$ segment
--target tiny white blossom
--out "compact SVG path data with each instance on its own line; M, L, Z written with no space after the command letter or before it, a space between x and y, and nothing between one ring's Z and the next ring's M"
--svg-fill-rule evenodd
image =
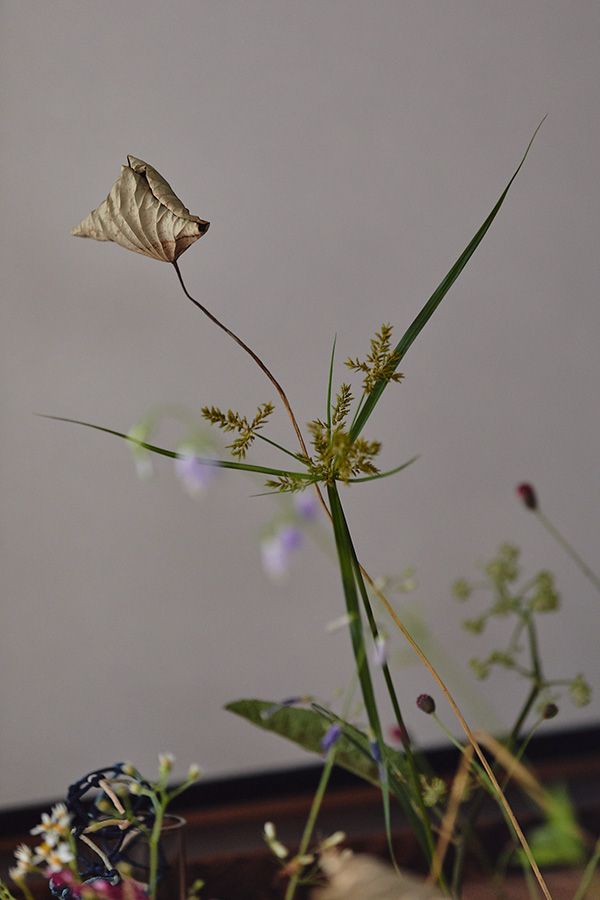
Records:
M46 813L42 814L41 822L30 831L31 835L36 835L41 834L45 836L45 841L51 846L55 846L58 842L59 838L67 836L70 831L71 818L66 806L64 803L58 803L52 809L50 814Z
M44 860L47 863L49 872L57 872L62 870L66 864L68 864L74 860L74 855L69 845L65 842L61 842L55 847L50 849Z
M16 849L14 853L15 857L20 864L27 865L33 865L33 853L32 848L22 842Z
M191 764L189 768L187 778L191 781L196 781L200 776L201 771L200 767L196 764Z
M17 881L22 878L34 869L36 861L33 851L30 847L23 843L16 847L14 854L17 864L9 870L9 875L11 879Z

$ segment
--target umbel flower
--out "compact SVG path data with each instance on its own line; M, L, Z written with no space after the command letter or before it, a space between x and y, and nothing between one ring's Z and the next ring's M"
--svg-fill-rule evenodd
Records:
M127 155L128 164L121 167L121 173L104 202L89 214L71 233L76 236L91 238L102 241L112 241L127 249L160 261L175 262L181 254L208 230L210 223L191 214L175 194L165 179L150 165L131 155Z

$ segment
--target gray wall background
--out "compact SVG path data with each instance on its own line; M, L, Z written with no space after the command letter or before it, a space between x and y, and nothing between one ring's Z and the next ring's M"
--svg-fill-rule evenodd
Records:
M383 320L405 328L493 206L542 114L549 114L528 162L487 240L405 360L405 383L389 390L367 432L383 439L386 468L420 452L419 462L393 480L345 492L350 520L365 564L375 574L393 574L415 565L419 587L407 598L436 630L433 656L477 725L509 721L526 688L509 675L488 681L485 715L463 692L467 658L492 644L465 635L448 587L455 576L469 574L505 539L521 544L527 569L553 568L563 595L563 614L544 621L541 634L550 673L558 677L584 672L598 683L598 596L513 496L516 482L533 480L547 510L593 564L598 551L598 179L600 9L597 2L538 0L427 2L92 2L3 0L1 18L2 146L2 464L1 801L5 806L60 795L72 779L95 766L130 757L151 771L159 750L176 752L180 773L197 760L210 777L309 761L299 750L233 719L221 706L236 697L313 693L328 700L348 683L351 666L346 635L323 630L344 608L336 569L316 545L306 544L287 583L275 586L262 573L258 549L261 530L278 511L272 498L252 498L258 484L235 474L220 478L200 503L181 492L168 461L158 461L153 481L137 481L126 446L106 436L33 417L38 412L77 417L125 430L156 404L176 402L196 411L207 402L249 411L273 394L258 370L183 298L171 268L114 247L72 239L68 230L106 196L128 152L147 160L162 172L193 212L211 221L211 231L180 260L189 288L261 353L286 386L301 422L322 414L329 351L337 331L339 360L362 353ZM410 725L425 742L442 738L413 708L416 694L432 687L419 665L397 669ZM598 719L597 700L582 713L563 701L557 727ZM270 436L293 444L285 414L278 408ZM178 438L173 426L160 435L168 446ZM253 461L279 459L257 447Z

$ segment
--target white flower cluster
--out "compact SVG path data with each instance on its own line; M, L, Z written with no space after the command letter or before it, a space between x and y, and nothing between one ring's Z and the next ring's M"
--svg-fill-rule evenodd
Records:
M15 851L16 865L8 871L12 880L18 882L33 871L39 871L41 866L45 867L46 872L57 872L61 870L67 865L74 861L74 854L69 840L71 832L71 817L64 803L59 803L54 806L49 814L43 813L41 823L31 830L31 835L42 835L42 842L33 849L24 844L20 844Z

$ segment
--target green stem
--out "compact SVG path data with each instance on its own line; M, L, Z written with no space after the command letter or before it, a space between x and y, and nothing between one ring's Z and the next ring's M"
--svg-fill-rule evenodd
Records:
M298 856L303 856L308 850L316 822L328 784L335 759L336 752L334 745L329 752L323 769L321 775L317 789L313 798L308 818L307 818L298 851ZM285 894L284 900L291 900L294 896L300 877L300 871L293 875L288 884Z
M597 868L600 862L600 838L595 845L594 852L585 869L579 885L573 898L573 900L583 900L586 896Z
M362 620L356 586L353 562L353 548L336 485L332 483L327 486L332 521L347 611L350 619L350 632L357 673L372 735L372 752L376 751L381 785L383 808L388 846L392 863L396 866L392 843L389 796L389 780L382 729L366 654Z
M288 449L276 442L259 433L254 436L266 443L267 443L293 458L297 461L304 462L304 461L300 455Z
M26 884L24 880L15 880L15 884L16 883L23 894L26 900L34 900L34 896L33 894Z
M572 559L582 572L594 586L596 590L600 593L600 577L593 571L562 534L558 529L542 511L538 509L536 512L537 517L546 529Z
M431 823L424 803L418 771L409 736L403 718L388 664L384 661L382 669L390 700L399 729L406 757L414 799L418 808L424 831L426 849L429 863L431 863L435 850L435 843L431 827ZM372 636L374 640L378 637L379 633L362 575L359 562L352 543L352 556L355 576Z
M149 876L148 891L150 900L156 900L158 868L158 855L160 838L164 813L164 804L155 804L155 817L153 826L149 841Z

